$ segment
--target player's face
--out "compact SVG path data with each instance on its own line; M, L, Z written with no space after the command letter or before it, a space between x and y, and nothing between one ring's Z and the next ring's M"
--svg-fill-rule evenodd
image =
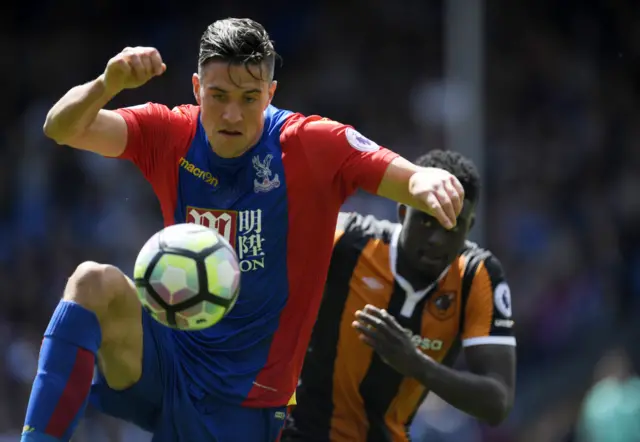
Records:
M436 219L421 211L403 205L399 206L399 217L403 226L399 241L402 252L414 269L431 278L436 278L457 256L463 248L467 235L473 224L476 209L471 201L465 199L463 209L457 219L457 226L450 230L445 229Z
M261 80L260 66L254 65L245 66L232 64L222 61L213 61L200 68L199 74L194 74L192 81L196 101L201 107L201 121L214 152L223 157L232 157L239 156L256 143L261 136L264 123L264 112L272 100L276 87L276 82Z

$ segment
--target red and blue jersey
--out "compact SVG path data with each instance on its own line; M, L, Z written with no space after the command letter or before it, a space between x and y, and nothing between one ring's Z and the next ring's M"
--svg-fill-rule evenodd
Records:
M202 390L194 394L213 395L227 401L251 407L285 406L294 392L321 299L329 264L338 212L345 199L358 188L375 193L388 165L397 155L368 140L349 126L315 116L307 117L271 106L265 111L265 125L259 143L238 158L221 158L213 152L199 118L199 106L185 105L170 109L160 104L148 104L118 110L128 125L128 142L122 157L135 163L152 186L159 200L165 224L191 222L214 228L236 248L242 272L241 291L234 309L219 323L208 329L195 332L176 331L178 355L190 384Z

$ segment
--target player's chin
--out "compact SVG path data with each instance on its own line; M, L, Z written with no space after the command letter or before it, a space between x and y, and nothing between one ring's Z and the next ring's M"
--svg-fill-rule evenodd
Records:
M247 144L246 139L242 134L238 135L234 135L218 134L214 139L212 145L214 147L214 151L221 150L227 152L231 152L242 151Z
M423 255L417 261L418 266L423 273L429 275L438 275L444 271L450 261L446 256L430 257Z

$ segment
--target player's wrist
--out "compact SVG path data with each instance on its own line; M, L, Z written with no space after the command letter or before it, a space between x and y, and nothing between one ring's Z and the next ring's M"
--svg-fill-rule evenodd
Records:
M437 362L417 349L410 365L411 373L407 374L411 377L426 385L433 379L433 375L437 367Z
M100 90L102 96L108 101L122 91L122 89L109 84L106 80L106 75L104 73L97 77L94 81L95 86Z
M409 192L414 199L420 200L420 196L423 195L426 189L424 183L429 181L428 176L432 168L420 168L411 175L408 182L408 188Z
M442 170L438 168L430 167L421 167L411 175L409 179L409 190L413 196L420 193L424 191L423 184L425 180L429 182L432 174L437 174L442 172Z

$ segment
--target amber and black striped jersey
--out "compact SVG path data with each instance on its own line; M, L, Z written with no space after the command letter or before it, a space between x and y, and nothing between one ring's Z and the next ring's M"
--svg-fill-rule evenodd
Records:
M509 288L498 260L489 252L468 241L463 251L435 283L425 289L416 291L395 269L400 225L355 214L341 214L324 296L305 360L297 392L297 406L292 409L283 433L283 441L352 442L394 442L407 440L406 430L414 414L428 392L424 386L412 378L405 378L388 365L368 346L361 342L351 325L356 311L369 304L385 309L396 318L419 349L437 361L452 366L461 347L486 344L515 345Z

